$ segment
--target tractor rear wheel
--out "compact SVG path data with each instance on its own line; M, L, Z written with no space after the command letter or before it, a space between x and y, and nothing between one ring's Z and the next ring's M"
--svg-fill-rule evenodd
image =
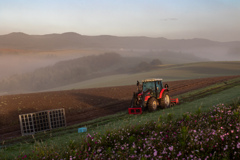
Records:
M153 97L151 98L150 99L148 103L148 110L151 111L155 111L157 109L158 103L157 99Z
M169 93L165 91L162 96L160 104L161 108L169 108L170 106L170 100Z

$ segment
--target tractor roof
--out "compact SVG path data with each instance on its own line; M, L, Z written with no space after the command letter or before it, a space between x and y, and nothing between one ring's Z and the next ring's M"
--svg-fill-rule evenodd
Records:
M149 82L158 81L162 81L164 79L158 78L153 78L151 79L146 79L141 81L144 82Z

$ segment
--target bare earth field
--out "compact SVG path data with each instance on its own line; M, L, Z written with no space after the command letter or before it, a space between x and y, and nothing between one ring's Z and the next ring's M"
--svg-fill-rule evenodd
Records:
M19 117L18 119L19 114L23 114L28 113L46 110L55 109L65 108L66 115L67 125L71 125L91 120L100 117L108 115L113 114L120 111L126 111L130 104L133 92L136 91L137 87L132 85L130 86L111 87L92 89L69 90L65 91L46 92L27 94L12 95L0 96L0 140L2 140L22 135L20 131ZM223 82L240 76L226 76L222 77L218 77L198 79L166 82L169 86L170 90L170 95L174 96L211 85L217 83Z

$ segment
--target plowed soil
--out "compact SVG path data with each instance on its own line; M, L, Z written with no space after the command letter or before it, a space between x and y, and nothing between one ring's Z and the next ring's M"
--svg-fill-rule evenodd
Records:
M26 94L12 95L0 96L0 140L6 139L14 137L21 135L19 119L19 114L23 114L46 110L55 109L65 108L67 125L71 125L82 122L91 120L100 117L108 115L113 114L120 111L126 111L130 104L133 92L137 90L137 86L133 85L134 86L127 86L113 87L90 89L71 90L65 91L46 92ZM225 77L219 77L199 79L189 80L173 81L164 83L168 83L170 91L170 95L174 96L217 83L232 79L240 76L227 76Z

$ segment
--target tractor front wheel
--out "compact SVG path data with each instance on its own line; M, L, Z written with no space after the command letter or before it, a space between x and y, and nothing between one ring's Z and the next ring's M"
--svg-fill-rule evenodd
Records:
M170 106L170 98L168 92L164 92L161 99L160 106L163 108L169 108Z
M151 113L151 111L155 111L157 109L158 103L157 99L153 97L151 98L150 99L148 103L148 109Z

